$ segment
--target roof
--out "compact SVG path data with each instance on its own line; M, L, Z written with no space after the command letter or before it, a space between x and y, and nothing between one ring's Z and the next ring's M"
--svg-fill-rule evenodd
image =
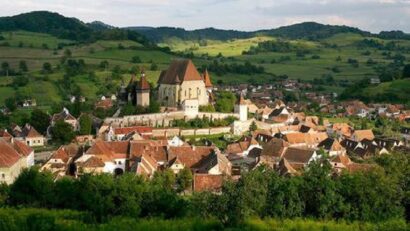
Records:
M0 139L0 167L10 167L12 166L22 158L22 157L9 143L2 139Z
M77 166L88 168L101 168L105 166L105 163L99 158L95 156L91 156L91 157L86 160L86 161L76 163L79 165Z
M227 146L226 151L227 153L236 154L242 153L247 150L252 145L259 145L257 141L252 137L249 139L250 138L245 138L245 140L230 144Z
M223 182L223 175L219 175L201 174L195 174L193 178L193 191L197 192L206 191L218 191L222 188Z
M145 77L145 74L142 74L140 81L137 82L136 87L137 90L149 90L150 88L150 86Z
M43 135L42 135L32 126L28 124L26 124L23 128L21 134L22 137L33 138L39 137L43 137Z
M364 139L373 140L375 137L372 130L368 129L370 130L355 130L353 134L356 138L356 140L361 141Z
M240 96L238 100L238 104L241 105L247 105L247 103L244 98L242 93L241 95L240 93Z
M26 156L30 155L33 151L33 149L24 142L22 141L17 140L13 140L13 146L18 153L24 156Z
M333 151L339 151L343 149L343 148L340 143L336 140L332 138L327 138L318 144L318 147L323 148L326 150Z
M172 62L169 67L165 72L162 72L158 81L158 84L177 84L181 83L185 81L194 81L198 80L203 81L203 79L199 73L191 60L187 59L179 59L172 61Z
M307 164L310 160L315 152L315 150L313 149L297 147L288 147L283 155L283 158L286 158L289 163L300 163Z
M263 146L263 149L261 155L277 157L281 158L284 152L284 151L289 145L287 142L282 139L274 138L272 138L268 143Z
M50 158L51 159L59 159L63 161L65 163L67 163L70 158L70 157L69 153L65 150L64 146L60 146L52 155Z
M62 112L54 114L52 117L52 121L65 120L76 120L76 118L70 114L68 110L65 107L62 111Z
M205 83L205 87L206 87L208 88L213 86L211 82L210 76L207 70L206 68L203 74L203 79Z
M204 146L197 147L191 146L193 147L187 146L182 146L178 147L169 147L168 150L168 160L172 160L173 158L178 157L179 161L189 168L199 167L201 167L197 165L199 164L201 160L205 159L206 157L214 152L214 147Z

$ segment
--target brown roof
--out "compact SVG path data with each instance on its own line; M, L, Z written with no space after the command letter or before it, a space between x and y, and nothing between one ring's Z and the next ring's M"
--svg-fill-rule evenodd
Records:
M205 87L211 87L214 85L212 85L210 77L208 72L206 68L203 74L203 78L205 83Z
M64 147L65 146L60 146L52 155L50 158L51 159L60 159L65 163L67 163L70 158L70 155L69 154Z
M347 167L347 166L351 164L352 162L348 156L346 155L338 155L334 157L330 160L333 162L340 163Z
M203 80L203 79L192 62L191 60L187 59L186 60L178 59L179 60L174 60L169 67L165 72L161 73L160 77L158 81L159 84L178 84L185 81Z
M318 147L324 148L325 150L334 151L339 151L343 149L343 148L340 143L336 140L332 138L327 138L318 144Z
M10 167L14 165L17 161L19 161L22 156L12 147L9 143L2 139L0 139L0 167Z
M219 175L201 174L196 174L194 175L193 184L193 191L197 192L206 191L218 191L222 188L223 182L223 175Z
M78 166L88 168L96 168L100 167L101 168L105 166L105 163L99 158L95 156L93 156L89 158L85 161L83 162L77 162Z
M195 167L202 160L206 158L206 157L214 152L214 147L205 146L195 147L186 146L183 146L179 147L169 147L168 152L168 160L172 160L173 158L178 157L179 161L181 161L186 167L191 168Z
M283 156L283 158L286 158L289 163L300 163L307 164L312 157L315 151L314 149L305 148L297 147L288 147Z
M258 142L252 137L250 138L246 137L244 141L242 141L234 143L228 145L226 149L226 152L232 154L238 154L243 152L247 150L252 145L258 145Z
M13 146L18 153L24 156L28 156L29 155L33 152L33 149L26 144L25 142L17 140L14 140L13 142Z
M364 139L373 140L375 137L372 131L372 130L368 129L370 130L355 130L353 134L353 135L357 137L355 138L359 141L362 141Z
M243 96L243 94L240 94L240 96L238 100L238 104L241 105L247 105L247 104Z
M21 133L20 134L21 137L33 138L38 137L43 137L43 135L42 135L32 126L28 124L26 124L23 128Z
M12 138L12 136L9 132L8 134L8 131L4 129L0 129L0 137L5 138Z
M149 90L150 88L150 86L145 77L145 74L142 74L140 81L137 82L136 87L137 90Z
M263 149L261 155L262 155L277 157L281 158L284 152L284 151L289 145L287 142L282 139L274 138L272 138L267 144L263 146Z

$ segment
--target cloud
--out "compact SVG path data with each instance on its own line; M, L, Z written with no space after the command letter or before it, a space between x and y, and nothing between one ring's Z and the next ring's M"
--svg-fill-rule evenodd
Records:
M271 28L306 21L316 21L322 23L354 26L366 30L377 32L383 30L402 30L410 32L410 0L274 0L160 0L72 0L68 1L64 0L0 0L2 7L1 16L8 16L35 10L47 10L57 12L70 17L76 17L86 22L97 20L116 26L174 26L192 29L208 27L213 27L225 29L253 30Z

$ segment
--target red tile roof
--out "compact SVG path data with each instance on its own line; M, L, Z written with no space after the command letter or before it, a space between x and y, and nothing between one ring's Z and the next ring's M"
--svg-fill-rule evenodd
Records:
M206 191L218 191L222 188L223 182L223 175L219 175L201 174L196 174L194 175L193 184L193 191L197 192Z
M14 165L17 161L19 161L22 156L7 142L2 139L0 139L0 167L10 167Z
M145 75L142 75L140 81L137 82L136 87L137 90L149 90L150 88L150 86L145 77Z
M13 146L18 153L24 156L26 156L30 155L33 151L33 149L24 142L23 141L15 140L13 142Z
M194 65L191 60L174 60L166 71L161 73L161 75L158 81L159 84L179 84L180 82L198 80L204 81L203 80L201 76Z
M208 88L213 86L211 82L211 80L208 72L206 68L203 74L203 78L205 83L205 87L206 87Z

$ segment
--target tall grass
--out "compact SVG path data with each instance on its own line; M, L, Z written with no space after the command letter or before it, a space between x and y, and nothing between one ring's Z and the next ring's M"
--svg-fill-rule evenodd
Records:
M137 219L122 217L115 218L106 223L101 224L97 224L88 213L68 210L25 209L0 208L0 231L52 231L56 230L71 231L143 231L147 230L152 231L175 231L190 230L194 231L211 230L222 230L235 231L239 230L260 231L359 231L404 231L409 230L410 226L403 220L393 220L380 223L357 222L335 221L318 221L310 219L288 219L284 220L270 219L259 219L255 218L249 219L236 227L224 227L216 220L211 219L189 218L164 220L159 218L143 219Z

